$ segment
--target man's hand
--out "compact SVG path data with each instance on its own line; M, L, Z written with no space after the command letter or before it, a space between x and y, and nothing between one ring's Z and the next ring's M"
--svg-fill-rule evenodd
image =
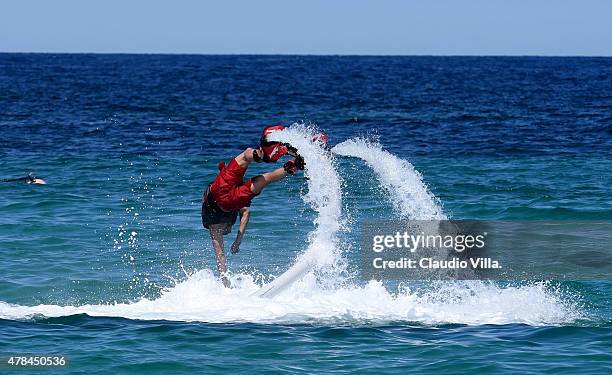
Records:
M237 236L230 249L232 254L236 254L239 250L239 247L241 243L242 237L242 232L240 231L239 230Z
M297 170L304 170L305 166L305 163L303 158L299 156L294 159L286 162L283 167L286 173L291 175L295 174Z

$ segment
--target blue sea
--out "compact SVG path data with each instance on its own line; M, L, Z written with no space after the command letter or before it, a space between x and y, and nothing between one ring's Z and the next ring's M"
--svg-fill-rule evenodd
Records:
M114 374L255 373L504 373L604 374L612 371L612 283L608 280L546 280L539 282L384 282L360 277L360 225L367 219L577 220L612 221L612 58L488 57L231 56L163 55L0 54L0 178L22 177L31 172L48 184L0 183L0 356L62 355L69 366L50 369L0 367L0 373ZM257 146L264 125L288 124L292 138L324 130L328 134L331 153L303 147L307 170L270 186L253 201L251 220L239 253L227 255L233 289L224 288L218 276L209 234L202 227L200 215L202 193L216 174L218 161L229 161L247 147ZM319 265L273 298L253 297L254 291L308 256ZM251 176L276 167L258 163L248 169ZM237 230L225 238L227 248Z

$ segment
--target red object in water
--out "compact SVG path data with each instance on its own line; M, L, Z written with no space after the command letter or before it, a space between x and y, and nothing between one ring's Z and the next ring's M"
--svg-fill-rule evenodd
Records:
M328 137L326 133L325 132L321 132L321 133L314 135L312 139L313 142L318 143L323 146L325 146L326 145L328 141Z

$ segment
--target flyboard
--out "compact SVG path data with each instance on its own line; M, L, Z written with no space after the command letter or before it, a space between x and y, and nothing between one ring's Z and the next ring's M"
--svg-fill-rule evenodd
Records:
M293 283L308 273L313 268L313 264L308 261L302 260L293 265L286 271L271 282L264 285L257 291L251 295L253 296L270 298L275 296L283 291Z
M313 262L308 259L302 257L286 271L269 283L264 285L251 296L270 298L276 296L290 286L290 285L304 276L314 268ZM312 140L319 143L325 148L327 143L327 135L324 133L316 135ZM289 156L290 155L297 158L302 158L299 154L296 148L288 144L282 144L287 148ZM265 142L263 138L261 142Z

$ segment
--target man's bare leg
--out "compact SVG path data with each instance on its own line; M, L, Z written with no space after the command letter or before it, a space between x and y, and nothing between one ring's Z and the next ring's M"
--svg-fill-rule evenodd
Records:
M288 176L288 174L283 167L282 167L273 171L265 173L261 175L255 176L252 180L251 191L257 194L259 194L265 187L271 183L279 181Z
M217 266L220 275L223 283L225 287L230 287L229 279L227 279L226 272L227 271L224 251L223 238L223 226L219 225L211 225L209 229L212 241L213 247L215 251Z
M240 166L247 169L250 164L250 163L254 161L253 152L254 154L254 149L252 148L247 148L247 149L237 156L235 159L239 166Z
M279 181L289 175L282 167L273 171L259 175L253 178L253 183L250 190L258 195L263 189L265 187L271 183ZM243 168L247 168L254 159L253 157L254 149L248 148L240 154L235 158L236 162Z

